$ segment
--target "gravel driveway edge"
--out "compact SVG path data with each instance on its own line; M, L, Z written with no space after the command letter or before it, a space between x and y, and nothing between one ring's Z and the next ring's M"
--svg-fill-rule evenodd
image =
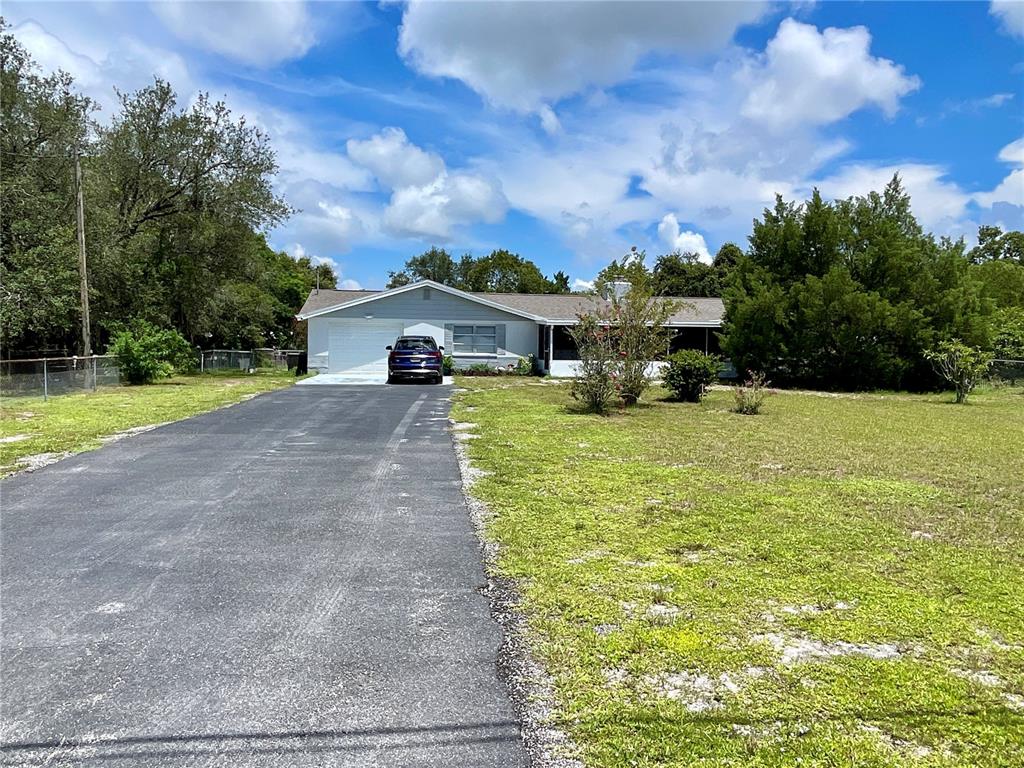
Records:
M572 755L578 755L580 750L564 731L552 725L555 697L551 676L529 650L527 621L521 609L521 597L518 587L513 579L499 575L497 571L498 543L486 536L485 525L495 514L486 504L473 496L471 488L482 473L472 466L467 454L465 440L474 425L464 424L449 419L453 445L458 460L463 492L474 530L479 542L487 582L485 591L493 620L501 627L503 636L497 662L499 676L505 684L517 718L520 722L523 741L533 768L584 768L584 763Z

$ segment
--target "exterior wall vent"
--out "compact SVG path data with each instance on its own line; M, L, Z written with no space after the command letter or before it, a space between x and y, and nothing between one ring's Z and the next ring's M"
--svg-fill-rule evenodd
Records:
M424 289L423 287L423 299L426 300L430 300L431 298L431 290L429 287L425 287Z

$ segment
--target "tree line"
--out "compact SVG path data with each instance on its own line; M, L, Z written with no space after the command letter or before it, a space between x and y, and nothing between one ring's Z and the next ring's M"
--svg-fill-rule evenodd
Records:
M950 340L1005 358L1024 359L1024 232L1005 232L994 226L981 226L977 246L969 250L962 239L937 238L923 230L911 211L909 196L896 175L883 191L832 202L824 201L817 189L806 203L785 202L781 197L755 221L747 250L729 271L724 287L725 318L721 335L722 347L738 368L765 372L776 384L833 389L927 389L939 383L928 353Z
M328 288L336 283L331 268L272 250L261 233L289 215L289 206L274 193L271 182L278 166L267 136L203 93L189 105L181 105L171 85L161 80L134 93L119 93L118 111L102 124L96 120L97 104L76 92L73 78L63 71L44 75L0 19L0 195L0 343L4 356L79 352L80 297L75 208L74 156L81 155L93 347L102 350L111 336L128 323L141 320L180 331L190 343L207 347L294 346L304 341L295 326L294 315L316 280Z
M600 271L594 280L594 290L602 294L609 282L626 281L655 296L670 297L721 297L726 284L729 272L744 253L735 243L727 242L721 246L710 265L702 261L697 253L678 251L657 256L652 269L646 266L646 252L635 248L620 259L615 259Z
M430 280L466 291L478 292L529 293L570 293L569 276L559 270L550 278L545 277L535 263L505 249L498 249L485 256L477 257L465 253L457 262L445 249L434 246L423 253L409 259L402 270L390 272L387 288L397 287L420 280Z

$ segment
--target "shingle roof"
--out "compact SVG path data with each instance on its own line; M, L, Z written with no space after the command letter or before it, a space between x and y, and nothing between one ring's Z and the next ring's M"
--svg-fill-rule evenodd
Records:
M541 317L555 323L573 323L578 314L609 306L609 302L598 296L585 294L541 294L485 293L478 292L469 294L509 308ZM720 324L724 312L723 301L719 298L666 297L681 304L668 321L673 324ZM303 315L385 292L385 291L320 289L312 291L298 314Z
M605 308L611 303L597 295L581 294L531 294L473 293L493 302L543 317L552 322L574 322L578 314ZM670 318L670 323L720 323L724 311L722 300L718 298L700 298L666 297L670 301L676 302L680 305Z
M323 309L343 304L382 292L375 290L354 290L314 289L310 293L298 314L303 315Z

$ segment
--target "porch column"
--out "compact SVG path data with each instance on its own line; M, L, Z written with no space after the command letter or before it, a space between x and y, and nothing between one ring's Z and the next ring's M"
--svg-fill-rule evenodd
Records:
M709 350L709 329L705 326L705 354L708 354Z
M550 374L552 365L553 357L553 324L547 326L548 332L547 356L546 365L548 373Z

